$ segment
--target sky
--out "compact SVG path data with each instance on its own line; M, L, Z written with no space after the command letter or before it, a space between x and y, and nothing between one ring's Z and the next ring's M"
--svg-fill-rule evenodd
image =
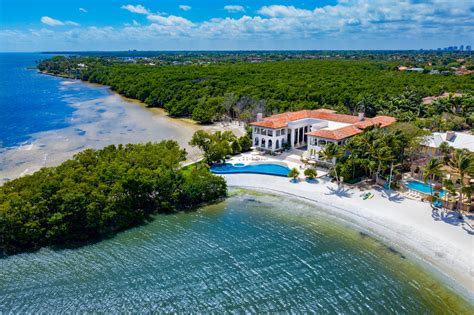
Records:
M257 50L394 49L434 49L447 46L474 45L474 0L314 0L310 1L262 0L95 0L0 0L0 51L44 51L139 50Z

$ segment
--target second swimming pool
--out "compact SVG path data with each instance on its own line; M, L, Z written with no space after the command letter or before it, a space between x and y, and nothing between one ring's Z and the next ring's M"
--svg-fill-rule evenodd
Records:
M430 185L419 181L409 181L406 183L406 187L408 188L422 193L429 194L431 193L431 189ZM433 192L438 192L440 193L440 197L443 197L445 193L445 191L443 190L439 190L433 189Z

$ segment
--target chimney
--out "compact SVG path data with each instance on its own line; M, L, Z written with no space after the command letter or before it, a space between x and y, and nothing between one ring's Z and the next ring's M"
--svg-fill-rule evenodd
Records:
M361 121L365 120L365 114L363 112L359 112L358 114L358 118L360 122Z
M450 141L450 142L454 141L454 139L456 135L454 131L447 131L446 136L446 141Z
M257 113L256 119L258 123L258 121L261 121L263 120L263 113Z

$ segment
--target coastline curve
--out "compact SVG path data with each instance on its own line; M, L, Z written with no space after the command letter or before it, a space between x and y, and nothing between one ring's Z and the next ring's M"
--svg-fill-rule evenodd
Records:
M264 176L253 174L225 174L225 178L229 188L238 188L264 192L277 195L293 197L311 203L316 204L337 220L358 230L369 235L409 257L467 300L474 306L474 278L472 257L459 258L462 253L466 256L473 256L473 252L463 251L462 247L469 248L474 241L470 235L470 243L464 243L459 238L461 231L457 233L457 238L448 233L448 238L431 237L433 234L424 235L425 231L411 221L402 223L395 220L389 215L384 215L384 211L379 211L381 215L374 215L374 211L368 207L361 207L359 203L354 203L351 208L348 203L332 198L317 191L312 192L308 189L298 189L298 186L304 186L303 182L298 185L288 185L283 189L279 185L281 178L276 177L271 181L259 178ZM326 183L330 189L337 185ZM380 198L380 193L374 190L373 192ZM379 208L388 209L383 204ZM418 210L428 210L420 206ZM246 180L238 180L239 176ZM353 197L352 201L360 201ZM308 185L311 189L315 185Z

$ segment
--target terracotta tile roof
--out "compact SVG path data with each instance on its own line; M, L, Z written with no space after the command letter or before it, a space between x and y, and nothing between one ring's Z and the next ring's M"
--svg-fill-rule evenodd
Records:
M422 99L422 103L425 105L430 105L435 101L439 99L448 98L451 96L452 97L461 97L464 95L460 93L452 93L444 92L444 93L438 96L431 96L425 97Z
M261 120L263 121L255 122L251 123L251 125L258 126L266 128L277 129L287 127L287 122L278 121L268 120Z
M366 128L373 125L378 125L382 128L386 127L396 122L396 119L392 117L388 116L378 116L371 118L367 118L362 121L359 121L353 125L361 129L365 129Z
M334 110L324 109L318 109L316 110L303 110L295 112L289 112L275 115L265 118L261 121L251 123L251 125L275 129L287 127L289 122L307 118L312 118L325 120L344 123L353 124L363 129L371 125L380 124L383 128L397 121L393 118L388 116L379 116L372 118L368 118L362 121L356 116L341 114L336 113Z
M358 134L362 133L362 130L358 128L353 125L349 125L351 126L347 126L340 128L332 130L327 130L323 129L314 131L313 132L305 133L308 135L327 139L336 140L340 140L357 135Z

